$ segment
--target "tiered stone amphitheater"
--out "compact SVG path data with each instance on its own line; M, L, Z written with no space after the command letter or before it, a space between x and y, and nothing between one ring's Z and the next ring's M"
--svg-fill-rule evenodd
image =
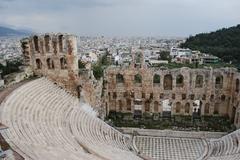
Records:
M146 137L140 136L134 137L133 142L130 137L123 134L107 124L96 116L95 112L89 107L84 104L80 104L79 100L68 93L50 81L45 78L41 78L27 83L12 92L4 101L1 105L1 122L10 128L2 133L3 136L13 149L20 154L27 160L114 160L137 160L144 159L181 160L204 159L217 160L221 159L236 160L240 160L240 131L238 130L219 139L209 141L202 139L176 138L158 137Z

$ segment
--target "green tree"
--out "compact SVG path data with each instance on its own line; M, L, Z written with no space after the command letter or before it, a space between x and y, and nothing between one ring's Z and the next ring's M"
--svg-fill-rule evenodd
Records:
M103 73L104 69L103 69L102 65L98 64L94 64L92 67L94 77L98 80L102 77L103 77Z
M85 68L85 66L86 64L80 60L78 62L78 68L81 69Z

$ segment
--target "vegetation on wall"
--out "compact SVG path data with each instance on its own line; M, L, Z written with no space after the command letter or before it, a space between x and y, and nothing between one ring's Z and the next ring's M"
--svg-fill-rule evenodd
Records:
M236 25L238 26L228 28L224 28L217 31L216 32L206 33L197 34L196 36L191 36L187 39L185 43L181 44L181 47L193 49L191 50L198 50L205 53L209 53L214 55L220 58L225 62L231 62L240 68L240 25Z
M78 60L78 68L80 69L84 69L86 65L85 63L80 60Z
M104 54L100 57L96 63L92 65L93 74L96 79L98 79L102 78L104 73L104 69L105 69L111 64L108 60L107 58L107 54L108 53Z
M162 114L156 113L152 113L154 114L147 113L147 112L143 114L141 119L135 119L133 118L133 114L129 113L125 113L119 112L111 111L106 119L109 123L109 120L114 126L119 127L131 127L136 128L157 129L171 129L175 130L192 131L212 131L229 132L234 130L235 128L231 123L228 117L216 116L203 116L196 118L191 117L193 116L185 116L179 115L168 117L164 117L160 115Z

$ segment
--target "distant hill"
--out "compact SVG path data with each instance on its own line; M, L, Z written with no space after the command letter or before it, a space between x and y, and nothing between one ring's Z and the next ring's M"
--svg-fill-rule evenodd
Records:
M210 53L221 58L226 62L230 62L230 61L239 67L240 67L240 25L237 25L237 26L226 28L221 29L214 32L197 34L196 36L190 36L186 41L186 42L181 45L181 47L193 49L191 50L200 50L201 52Z
M23 30L18 30L6 27L0 26L0 37L3 36L23 36L31 34L31 31Z

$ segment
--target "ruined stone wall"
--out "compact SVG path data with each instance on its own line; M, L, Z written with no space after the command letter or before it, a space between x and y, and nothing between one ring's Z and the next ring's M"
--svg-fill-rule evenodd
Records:
M239 73L235 75L237 76L235 76L233 81L235 84L233 88L232 97L233 97L232 102L232 106L234 106L229 109L232 109L228 112L231 112L234 117L234 123L237 128L240 128L240 102L239 104L240 100L240 74ZM235 117L234 115L235 112Z
M31 66L33 71L35 75L41 76L45 76L52 80L72 93L72 94L77 95L77 86L79 82L78 71L77 47L76 36L71 35L67 34L45 34L43 35L36 35L26 38L21 41L25 64Z
M173 69L157 69L144 67L140 68L132 66L130 67L111 67L107 69L105 79L105 104L107 108L107 113L111 110L125 112L134 112L135 100L142 101L142 112L159 113L163 112L162 101L168 99L172 105L171 112L172 115L192 115L194 111L194 102L198 99L200 102L200 111L201 115L216 115L229 116L234 121L240 121L240 117L236 120L236 114L240 114L239 100L239 87L240 73L239 74L235 68L228 68L210 69L212 68L198 69L183 68ZM141 76L141 83L136 77ZM159 78L154 78L157 74Z
M98 80L96 80L91 71L87 70L80 70L80 85L82 93L81 96L83 96L83 99L89 104L96 110L97 110L100 116L104 115L103 110L104 112L104 109L102 105L102 82L103 84L102 79Z

